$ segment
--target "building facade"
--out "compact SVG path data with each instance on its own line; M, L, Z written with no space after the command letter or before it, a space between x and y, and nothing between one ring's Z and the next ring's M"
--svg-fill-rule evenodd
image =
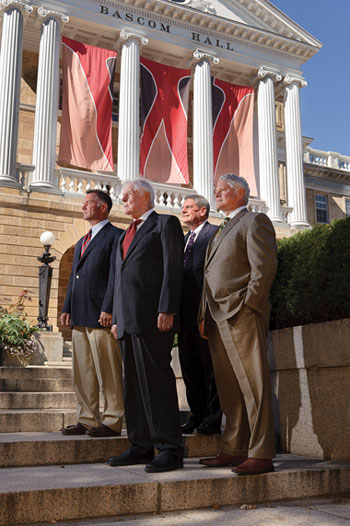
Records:
M171 185L154 183L158 210L178 214L186 195L195 192L206 196L213 206L213 221L219 221L214 209L211 86L211 76L232 83L255 88L254 124L254 160L257 194L250 199L249 206L252 210L266 212L274 223L278 236L288 236L311 225L350 215L350 158L333 152L322 152L312 148L310 139L302 136L299 94L307 85L302 73L303 64L317 53L322 44L266 0L74 0L46 1L1 0L2 32L0 59L0 256L3 270L0 276L0 303L10 304L24 288L33 291L33 301L27 310L33 321L37 315L38 303L37 257L42 251L39 240L43 230L51 230L57 238L52 250L56 258L49 313L50 321L57 331L57 321L66 288L75 243L87 230L81 216L81 202L86 190L96 187L108 190L115 202L110 220L124 229L128 222L118 199L123 181L138 176L140 152L139 84L140 56L171 66L191 69L191 92L189 108L188 145L190 185ZM92 45L117 50L118 59L114 83L113 140L115 168L114 173L96 173L58 164L57 156L61 127L61 36Z

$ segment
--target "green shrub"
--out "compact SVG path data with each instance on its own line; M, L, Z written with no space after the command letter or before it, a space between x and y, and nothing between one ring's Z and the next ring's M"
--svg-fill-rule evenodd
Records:
M275 329L304 324L321 322L350 317L350 219L336 220L329 225L321 225L282 240L278 242L278 271L271 290L271 299L272 307L270 328Z

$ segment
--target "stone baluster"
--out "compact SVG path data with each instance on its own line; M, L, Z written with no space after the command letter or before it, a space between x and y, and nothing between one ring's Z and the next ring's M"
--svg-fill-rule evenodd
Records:
M303 166L303 153L301 123L300 109L299 88L307 85L306 81L301 78L297 78L287 74L284 80L284 90L285 124L286 154L287 173L288 205L293 208L289 218L290 225L297 229L303 229L310 226L307 219L306 197Z
M213 179L214 175L213 156L213 130L211 73L210 60L215 64L219 62L218 58L200 49L196 49L192 56L198 61L195 66L194 71L193 117L193 185L198 194L203 195L208 200L212 207L214 207L214 200Z
M3 16L2 35L0 59L0 185L20 188L20 183L17 179L16 174L16 162L18 135L20 92L22 61L23 17L23 13L31 13L33 9L29 2L18 0L0 0L0 7L5 9Z
M58 104L59 92L59 63L60 41L60 22L69 22L69 16L41 7L37 10L39 15L44 18L41 30L38 70L35 117L33 155L33 164L35 168L29 186L48 191L59 192L57 179L55 171Z
M260 198L265 201L268 208L267 214L273 222L282 222L283 220L280 203L279 181L277 157L276 120L275 112L274 81L282 81L282 76L276 71L261 66L258 72L259 81L258 96L258 122L259 144L259 163L260 185Z
M123 30L120 32L120 38L125 41L122 46L121 55L120 86L119 101L118 146L118 176L122 182L130 179L139 177L140 140L139 135L139 86L140 64L140 44L147 45L148 41L146 37Z

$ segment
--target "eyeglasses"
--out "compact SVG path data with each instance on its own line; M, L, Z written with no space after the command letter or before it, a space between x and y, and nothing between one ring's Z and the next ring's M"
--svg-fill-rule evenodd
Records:
M182 211L186 210L191 209L196 212L201 210L198 208L194 208L194 206L192 205L185 205L182 207Z

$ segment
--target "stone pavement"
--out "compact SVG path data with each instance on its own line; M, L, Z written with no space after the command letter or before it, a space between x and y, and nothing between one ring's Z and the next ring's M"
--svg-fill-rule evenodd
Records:
M112 518L104 518L75 522L64 522L56 523L60 526L119 526L123 525L128 526L211 526L215 524L219 526L350 526L350 500L327 500L321 500L290 502L284 502L273 504L266 504L235 506L231 506L214 509L204 509L173 512L158 514L152 514ZM53 522L39 525L48 526Z

